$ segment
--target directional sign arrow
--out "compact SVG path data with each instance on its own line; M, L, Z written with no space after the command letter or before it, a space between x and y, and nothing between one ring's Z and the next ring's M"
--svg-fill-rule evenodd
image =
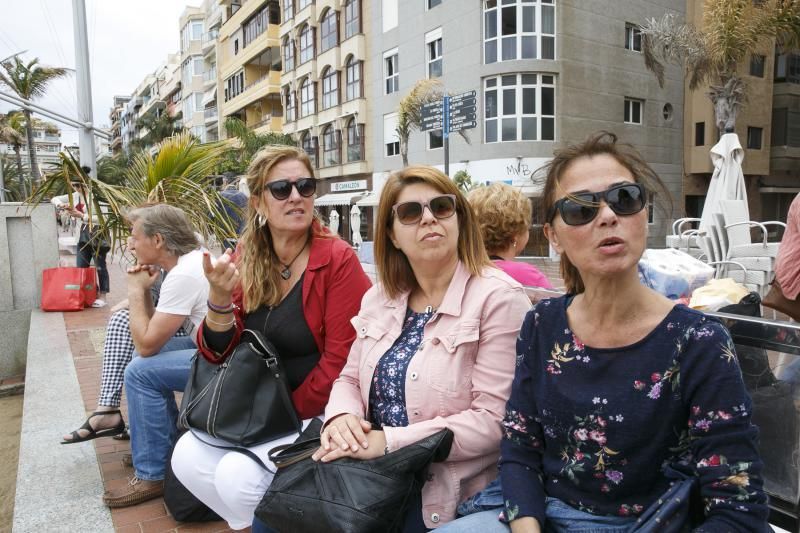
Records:
M473 90L472 91L468 91L457 95L451 96L450 99L451 104L460 100L470 98L475 98L476 96L476 92L477 91Z

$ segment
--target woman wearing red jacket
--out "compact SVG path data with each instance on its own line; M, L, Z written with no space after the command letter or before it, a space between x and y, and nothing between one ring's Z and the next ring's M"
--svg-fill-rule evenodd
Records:
M213 363L222 363L237 345L242 329L259 329L275 345L281 357L298 415L306 421L323 413L334 381L344 365L356 334L349 320L358 313L362 297L371 285L353 251L347 243L326 232L314 215L316 184L311 164L305 152L293 147L276 146L264 148L248 169L247 184L251 192L246 227L235 256L228 250L214 262L208 255L204 259L205 272L210 284L208 313L198 333L198 344L201 355ZM250 526L255 509L273 477L245 455L211 447L188 432L177 442L172 461L175 474L187 488L237 530ZM249 448L267 463L267 451L277 444L294 441L295 435ZM202 440L224 445L206 434Z

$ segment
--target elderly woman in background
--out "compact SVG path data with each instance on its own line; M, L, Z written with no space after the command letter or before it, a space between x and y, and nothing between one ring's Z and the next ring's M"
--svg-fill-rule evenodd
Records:
M568 295L539 302L527 315L517 343L518 364L505 417L500 463L505 519L513 532L565 531L628 532L649 507L658 507L672 480L661 468L668 466L693 471L704 506L703 523L696 531L767 532L767 502L760 475L762 464L756 448L757 429L751 424L751 402L744 386L730 335L721 323L683 305L677 305L639 282L637 266L647 242L646 192L665 188L653 171L630 146L617 144L615 135L601 132L582 143L559 150L549 164L543 200L549 211L545 232L552 246L561 254L561 268ZM508 526L498 521L498 511L485 511L457 521L461 531L508 531Z
M487 252L498 267L523 285L551 289L553 284L533 265L514 260L524 249L529 239L529 228L532 220L531 205L528 199L518 190L504 183L496 182L488 186L478 187L469 193L468 199L475 213Z
M424 531L454 519L458 501L486 485L496 474L503 407L509 391L515 363L514 343L524 315L530 305L520 285L498 269L491 268L472 210L453 182L433 167L408 167L392 175L383 188L377 213L375 253L379 284L368 291L354 323L357 335L346 364L330 395L320 447L313 459L327 462L343 457L369 460L413 443L446 427L453 431L455 437L447 462L432 465L420 498L410 503L403 531ZM373 423L382 429L370 429Z
M201 355L213 363L222 364L236 346L244 328L259 330L273 343L281 357L297 414L306 421L323 413L333 383L344 365L356 334L349 320L357 314L362 297L370 285L350 245L327 233L314 216L314 199L316 184L310 160L304 151L288 146L272 146L264 149L256 156L248 170L247 183L250 193L245 230L233 258L229 249L214 262L206 255L204 269L210 285L208 313L197 337ZM244 454L213 448L187 432L179 441L174 451L172 464L176 475L187 488L225 520L232 529L242 529L251 525L254 511L273 477ZM267 452L275 445L293 440L297 435L249 448L269 466ZM201 439L223 445L228 444L203 434Z

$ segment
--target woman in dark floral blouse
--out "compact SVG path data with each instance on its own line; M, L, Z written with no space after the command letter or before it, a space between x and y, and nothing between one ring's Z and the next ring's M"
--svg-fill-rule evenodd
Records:
M543 204L550 209L545 232L552 246L561 254L561 272L569 294L540 302L527 314L517 342L517 367L505 417L500 464L504 509L478 513L452 523L451 530L491 532L510 529L515 532L563 531L630 532L637 519L671 487L662 467L687 468L696 477L703 506L702 522L695 531L716 532L766 532L768 508L760 474L762 465L756 449L757 430L750 422L751 402L743 383L729 332L720 323L682 305L677 305L639 283L637 264L647 244L647 195L662 183L636 152L626 145L618 145L614 135L602 132L581 144L558 151L549 165Z

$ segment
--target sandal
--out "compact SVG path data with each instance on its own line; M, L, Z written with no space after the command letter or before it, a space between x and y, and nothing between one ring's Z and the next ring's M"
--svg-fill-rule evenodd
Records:
M69 440L63 440L60 444L68 444L89 441L97 438L118 435L125 432L125 424L123 419L114 427L97 430L97 431L92 428L89 422L92 417L98 416L119 414L121 418L121 413L119 409L108 411L95 411L89 416L81 427L71 433L72 438ZM88 434L82 437L77 433L81 430L87 430Z

